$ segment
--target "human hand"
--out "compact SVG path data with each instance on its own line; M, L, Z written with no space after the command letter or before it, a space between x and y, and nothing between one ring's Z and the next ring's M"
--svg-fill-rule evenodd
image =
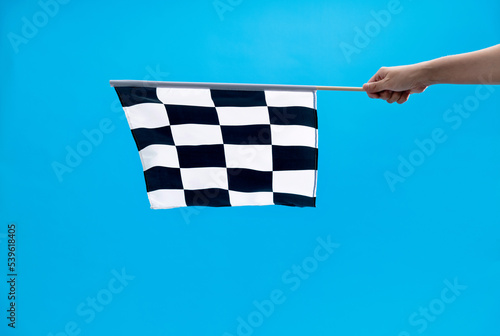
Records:
M368 82L363 85L363 88L367 93L370 98L381 99L385 100L389 103L397 102L398 104L402 104L408 100L410 94L423 92L427 87L423 69L419 64L413 64L413 65L390 67L382 67L377 72Z

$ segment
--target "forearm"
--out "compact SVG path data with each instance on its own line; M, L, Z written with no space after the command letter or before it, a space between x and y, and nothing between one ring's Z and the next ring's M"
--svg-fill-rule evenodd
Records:
M420 72L425 79L423 80L427 85L438 84L500 84L500 45L496 45L488 48L469 53L454 55L438 58L430 61L419 63Z

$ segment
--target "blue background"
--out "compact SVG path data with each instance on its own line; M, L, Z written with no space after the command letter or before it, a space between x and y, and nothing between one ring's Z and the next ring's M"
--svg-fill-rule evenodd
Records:
M456 130L442 116L455 104L474 101L476 86L436 86L400 105L391 105L355 92L318 92L320 158L317 208L301 209L282 207L197 208L153 211L149 209L139 156L115 93L107 81L117 79L361 86L382 66L407 64L496 45L500 37L499 1L418 1L401 0L400 11L381 26L370 11L388 10L389 1L302 1L226 0L229 10L219 16L212 1L85 1L70 0L44 21L43 8L37 1L1 2L0 83L0 260L2 280L6 271L7 224L17 223L18 274L17 329L6 327L7 282L1 280L1 335L235 335L239 323L257 309L252 302L268 300L273 290L280 290L287 299L247 335L364 335L379 336L500 334L500 86L477 106ZM441 128L447 137L393 192L383 174L397 171L401 156L407 159L418 148L414 140L428 139L435 128ZM341 245L294 290L282 278L286 271L312 257L318 238L329 239ZM52 165L67 165L66 156L87 140L83 132L96 130L103 121L111 129L59 178ZM451 303L439 305L445 280L468 287ZM411 315L432 304L439 312L424 326L409 322ZM92 319L76 310L98 294L105 303ZM110 298L107 285L115 278L113 270L135 277ZM40 28L16 48L9 39L35 20ZM357 29L373 28L367 40L356 46ZM346 58L340 44L357 47L357 52Z

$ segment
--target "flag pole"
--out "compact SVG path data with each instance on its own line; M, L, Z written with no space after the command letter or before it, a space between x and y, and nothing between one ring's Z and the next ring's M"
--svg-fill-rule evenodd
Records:
M315 88L319 91L354 91L361 92L365 90L361 87L354 87L336 86L318 86Z
M302 91L312 91L316 90L329 91L364 91L362 87L329 86L296 85L284 85L262 84L211 83L181 82L145 81L147 80L111 80L109 84L113 87L122 87L126 86L139 87L154 87L181 88L200 88L211 89L234 90L279 90Z

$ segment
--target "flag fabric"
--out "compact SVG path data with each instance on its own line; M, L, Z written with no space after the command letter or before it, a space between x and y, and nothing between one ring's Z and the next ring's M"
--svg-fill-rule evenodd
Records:
M281 205L301 207L314 207L316 200L318 145L316 97L316 90L296 91L239 89L217 89L211 88L124 86L114 85L123 107L139 153L144 173L148 198L153 209L161 209L191 206L208 206L212 207L258 205Z

